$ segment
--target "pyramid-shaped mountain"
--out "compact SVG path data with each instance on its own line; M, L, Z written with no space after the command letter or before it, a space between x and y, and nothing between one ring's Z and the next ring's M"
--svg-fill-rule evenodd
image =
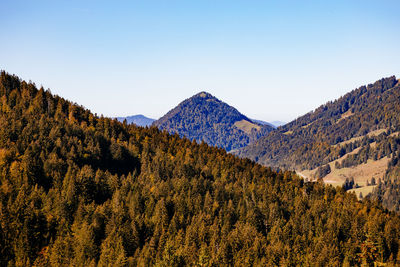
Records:
M203 141L211 145L223 148L229 151L243 147L263 136L274 129L272 126L258 123L250 119L231 106L221 101L207 92L201 92L185 100L158 120L152 124L171 133L177 133L192 140L194 139L199 142Z

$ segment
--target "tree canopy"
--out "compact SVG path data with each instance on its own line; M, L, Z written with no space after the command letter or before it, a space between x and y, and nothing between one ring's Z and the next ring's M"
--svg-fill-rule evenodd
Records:
M240 159L222 150L153 128L144 128L124 124L112 119L97 116L86 109L7 73L1 71L0 78L0 265L53 265L145 266L222 265L246 266L251 265L355 265L381 263L400 264L400 217L382 208L379 203L370 200L358 201L355 195L320 183L306 183L292 172L276 172L246 159Z

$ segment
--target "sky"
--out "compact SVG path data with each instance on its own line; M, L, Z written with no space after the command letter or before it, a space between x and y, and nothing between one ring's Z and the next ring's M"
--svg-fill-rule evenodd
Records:
M0 0L0 68L25 80L30 80L54 93L86 107L95 113L110 117L143 114L152 118L158 118L185 99L201 91L207 91L251 118L269 121L290 121L316 108L327 101L333 100L358 87L392 75L400 76L400 1L379 0L313 1L255 1L247 0L151 1L40 1Z

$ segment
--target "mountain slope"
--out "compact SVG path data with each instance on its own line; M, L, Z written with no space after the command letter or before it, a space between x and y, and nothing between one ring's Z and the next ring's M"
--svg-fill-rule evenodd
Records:
M345 141L352 143L352 138L365 136L375 130L384 129L391 133L396 131L400 125L400 103L399 98L400 94L399 83L394 76L376 82L367 86L363 86L347 94L334 102L330 102L303 116L281 127L262 138L255 143L241 150L239 154L269 166L296 168L313 168L332 159L328 156L337 157L341 153L339 144Z
M311 179L318 178L324 178L328 182L341 185L347 179L355 178L355 182L366 186L371 179L384 178L390 158L399 150L400 112L400 82L393 76L359 88L334 101L330 102L303 116L285 125L238 152L240 156L252 159L264 165L298 170L304 175ZM361 170L356 172L356 166ZM368 173L364 173L369 168Z
M224 148L228 151L245 146L274 129L272 126L259 124L246 117L234 108L216 98L207 92L202 92L186 100L181 103L158 120L152 124L171 133L177 133L181 136L185 136L190 139L194 139L200 142L203 141L211 145Z
M360 202L352 195L320 183L305 183L291 172L276 172L245 159L240 159L222 150L162 132L153 127L144 128L93 115L90 111L12 76L2 72L0 80L0 266L195 266L199 265L214 266L220 265L239 266L315 265L319 266L366 265L389 263L393 266L400 263L400 217L386 211L376 203L368 201Z
M139 114L140 115L136 115L124 117L117 117L116 119L121 122L122 122L125 120L126 120L128 124L132 124L132 123L138 126L146 127L147 126L151 126L151 124L156 120L147 117L143 115Z

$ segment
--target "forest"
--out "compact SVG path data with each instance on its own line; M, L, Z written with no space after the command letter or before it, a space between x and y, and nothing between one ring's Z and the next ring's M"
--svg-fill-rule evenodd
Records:
M272 170L247 159L237 157L220 149L151 127L144 128L126 124L94 114L82 107L33 84L3 71L0 75L0 265L5 266L111 266L275 266L279 265L332 266L371 266L382 264L393 266L400 265L400 216L383 208L379 201L367 198L361 201L340 187L327 186L320 182L305 182L293 172Z

